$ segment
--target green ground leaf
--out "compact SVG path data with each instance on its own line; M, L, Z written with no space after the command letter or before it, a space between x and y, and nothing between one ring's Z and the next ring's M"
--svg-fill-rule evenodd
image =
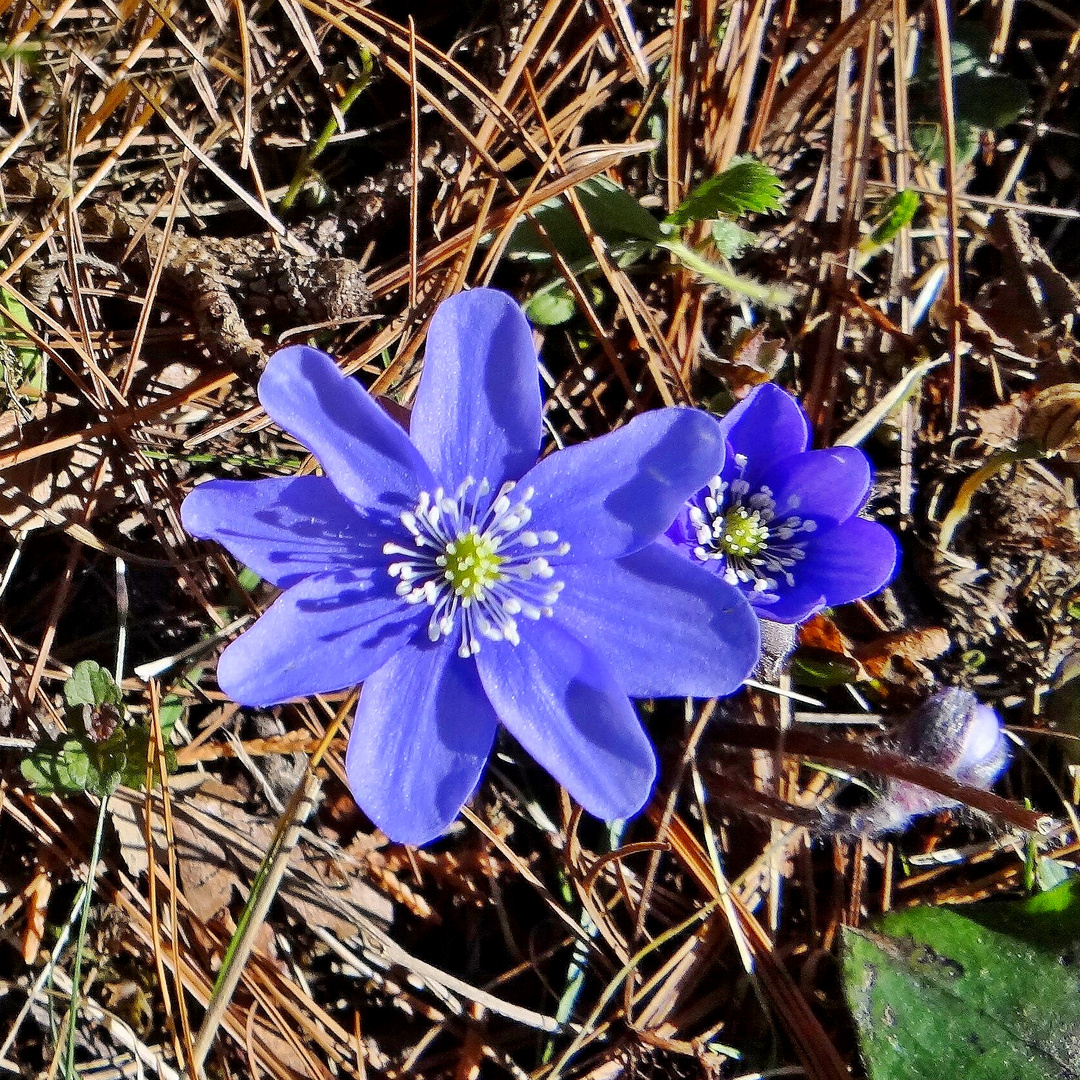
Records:
M624 188L604 176L597 176L576 185L574 189L590 225L620 265L641 257L650 247L664 238L660 223ZM536 263L551 263L551 255L538 230L536 222L542 226L551 243L570 264L582 269L593 262L592 249L574 211L562 195L541 204L532 211L532 216L516 226L507 247L507 254Z
M920 205L920 196L915 190L905 189L894 194L879 207L874 218L874 225L871 232L860 244L860 250L873 251L891 242L903 228L911 224Z
M544 326L558 326L570 320L576 312L576 302L573 295L563 281L555 279L532 296L525 305L526 315L534 324Z
M752 212L761 213L781 209L783 187L777 175L771 168L752 158L745 157L736 160L723 172L699 185L665 221L670 225L681 226L693 221L705 221L725 217L735 217Z
M915 908L885 916L871 931L845 930L842 947L844 991L858 1028L861 1050L870 1080L940 1080L945 1065L965 1080L1076 1080L1080 1075L1080 883L1071 881L1027 901L987 903L959 908Z
M994 131L1015 122L1031 103L1031 97L1024 82L1009 75L999 74L988 74L956 79L954 87L955 108L957 117L977 128Z
M109 704L119 706L122 702L122 695L111 674L95 661L87 660L76 665L64 686L65 702L70 710L86 705L93 707Z

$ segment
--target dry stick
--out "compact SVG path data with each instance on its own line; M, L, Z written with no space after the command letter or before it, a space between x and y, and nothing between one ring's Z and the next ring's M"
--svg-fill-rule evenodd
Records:
M180 944L179 917L177 898L179 892L177 872L176 847L163 737L160 719L160 694L157 680L151 679L149 683L151 717L152 755L156 760L157 778L162 788L162 808L168 853L168 868L170 887L169 905L171 948L177 1001L186 1060L193 1076L197 1072L191 1030L183 984L179 976L180 966L179 948ZM153 790L152 785L147 784L147 818L150 822L150 802L149 793ZM148 824L148 832L152 844L151 826Z
M870 31L871 24L884 18L893 0L870 0L867 4L841 23L826 40L820 52L802 67L791 81L765 131L764 139L768 141L784 132L788 124L798 119L811 98L832 71L838 67L844 51L861 47Z
M174 1019L172 999L169 993L161 944L160 922L157 895L157 863L153 832L152 792L155 780L155 767L154 760L158 736L160 732L159 711L152 707L151 712L152 723L151 738L148 742L148 752L145 777L145 788L147 795L144 806L144 839L147 858L147 871L152 949L165 1017L166 1028L171 1034L175 1057L178 1062L184 1061L184 1047ZM178 937L176 922L172 923L171 930L174 940ZM178 977L176 985L178 994L183 995L182 983ZM178 958L174 956L174 971L179 968ZM170 885L175 889L174 883L170 880Z
M1053 824L1053 818L1024 808L1009 800L982 789L963 784L953 778L907 756L866 747L857 743L825 738L796 729L783 733L783 749L785 753L851 769L875 773L917 785L995 817L1028 832L1045 833ZM773 751L780 745L780 732L756 725L729 723L714 728L714 736L726 745ZM720 772L720 768L707 761L703 768Z
M1016 153L1008 172L998 189L997 198L1002 201L1007 199L1026 164L1028 156L1036 141L1040 136L1043 122L1065 87L1072 81L1074 70L1080 62L1080 29L1076 29L1073 33L1055 74L1040 105L1032 119L1031 126L1024 142Z
M755 970L787 1031L806 1072L814 1080L849 1080L849 1070L790 975L775 956L773 943L753 915L733 890L729 895L754 954ZM667 833L676 853L704 889L718 902L721 896L706 854L681 817L675 816L668 825ZM659 808L655 802L646 810L651 820L658 824Z
M304 775L277 824L273 839L253 882L247 902L238 922L238 930L231 943L212 993L203 1022L195 1041L192 1063L196 1076L202 1072L202 1066L254 946L257 933L277 892L303 825L314 804L320 782L316 770L357 697L355 690L343 702L308 764Z
M56 438L45 443L15 450L0 456L0 471L31 460L78 445L97 437L114 433L120 433L146 419L156 418L160 415L186 404L201 395L230 384L237 379L236 373L217 369L201 377L183 390L136 409L131 409L112 415L109 420L92 425L78 432Z
M241 169L248 169L252 129L252 67L251 44L245 7L242 0L233 0L233 4L238 26L243 77L243 118L241 134L241 153L239 165Z
M191 171L192 157L185 149L173 191L168 214L162 232L158 254L152 266L139 318L131 344L128 364L121 380L120 389L124 396L128 393L134 378L138 361L154 310L154 306L162 274L168 261L170 242L183 189Z
M418 295L417 276L418 259L419 185L419 112L415 24L412 14L408 16L409 47L408 51L409 67L410 117L410 179L409 246L409 287L408 300L410 310L415 309Z
M933 0L936 51L939 67L939 94L942 132L945 157L945 189L948 220L948 244L950 323L950 354L952 359L950 421L950 430L955 431L958 425L962 393L961 360L960 289L960 269L958 223L956 139L956 126L948 0Z

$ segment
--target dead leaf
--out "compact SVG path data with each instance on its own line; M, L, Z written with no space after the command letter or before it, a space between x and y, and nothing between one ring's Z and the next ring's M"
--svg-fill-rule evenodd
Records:
M831 619L818 614L799 629L799 650L810 650L855 665L857 681L875 681L905 692L922 692L934 685L934 676L924 662L942 656L952 645L948 631L939 627L921 628L883 635L867 643L855 643L845 636Z
M884 635L867 644L854 646L853 653L870 677L912 692L931 688L934 684L934 675L924 662L940 657L953 646L948 632L942 627L929 627Z
M245 894L272 840L276 821L247 812L234 788L198 774L182 774L171 779L174 849L184 894L198 918L206 923L232 902L235 889ZM280 892L281 898L299 919L324 928L345 941L353 937L363 916L390 923L393 903L360 878L355 869L300 840ZM121 789L110 803L113 821L120 839L122 856L133 874L145 872L149 867L144 838L145 794ZM167 862L167 849L159 793L153 796L155 856L162 866Z

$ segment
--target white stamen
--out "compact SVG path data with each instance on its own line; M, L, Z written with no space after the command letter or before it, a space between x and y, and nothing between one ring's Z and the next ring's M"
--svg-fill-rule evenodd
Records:
M400 515L399 521L412 540L412 548L393 541L383 545L384 554L400 557L387 564L388 575L399 580L394 592L408 605L427 604L432 608L427 627L428 637L434 642L458 633L457 652L463 659L477 655L483 640L520 643L516 615L532 620L548 617L563 588L563 582L552 580L556 572L549 560L565 556L571 548L552 530L524 530L532 515L533 488L518 491L514 482L505 482L489 505L486 498L493 489L486 479L465 478L451 498L442 488L420 494L415 508Z

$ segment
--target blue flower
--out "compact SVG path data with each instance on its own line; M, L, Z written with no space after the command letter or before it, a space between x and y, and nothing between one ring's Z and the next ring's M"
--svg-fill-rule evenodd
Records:
M668 540L687 557L742 590L761 618L782 623L797 623L825 607L839 605L877 592L894 576L898 558L898 542L884 526L857 516L870 494L870 464L859 449L848 447L808 451L810 428L806 415L794 397L768 382L756 388L718 423L727 451L717 451L715 474L688 502L667 533Z
M284 592L258 621L222 653L217 674L223 692L244 705L263 706L364 683L345 763L358 805L394 840L421 844L442 834L478 784L500 722L587 810L604 819L629 816L644 806L655 780L655 754L628 697L718 696L733 692L757 662L758 623L740 591L654 542L723 458L723 438L713 418L692 409L663 409L641 415L616 432L538 459L542 428L538 366L530 329L519 307L503 293L478 288L445 301L432 320L409 435L325 354L305 346L285 348L271 359L259 384L259 398L270 415L317 457L326 475L203 483L186 498L182 516L189 533L216 541Z

